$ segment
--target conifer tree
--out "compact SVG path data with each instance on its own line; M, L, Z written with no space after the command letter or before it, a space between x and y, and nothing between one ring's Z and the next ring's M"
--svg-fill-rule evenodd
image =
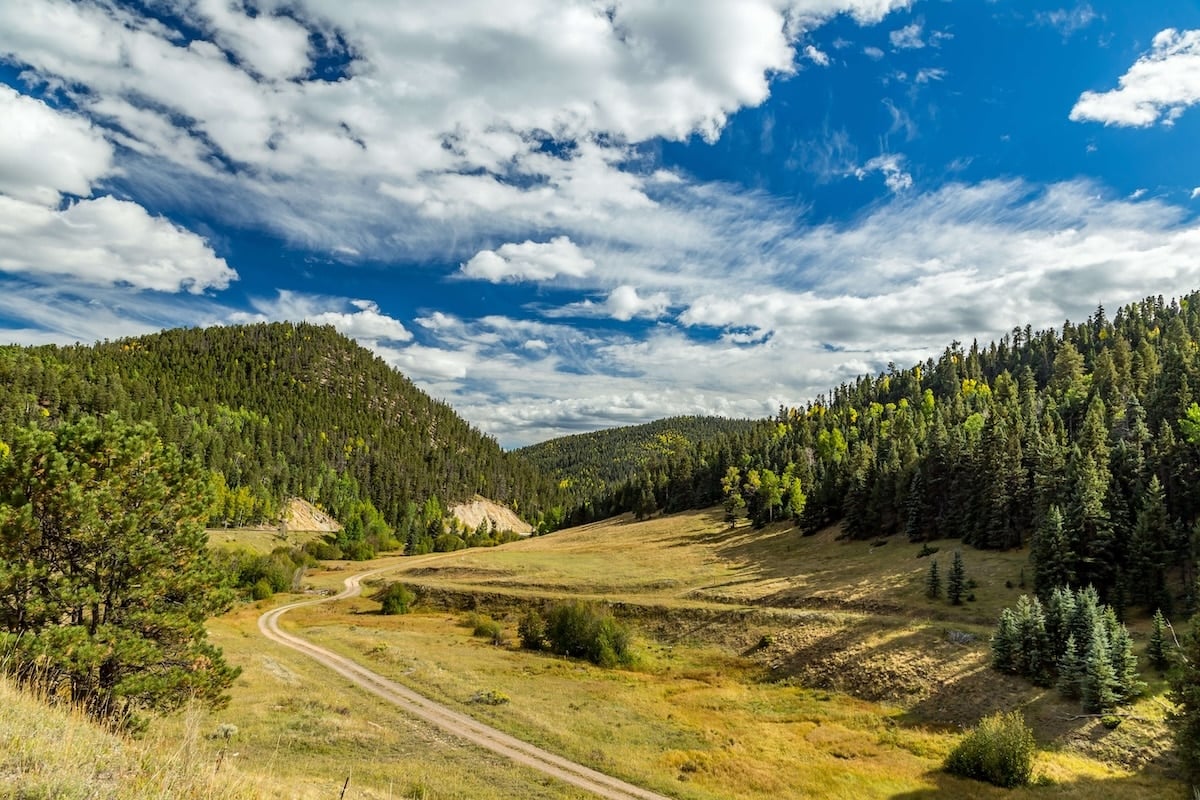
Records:
M1081 685L1083 674L1083 664L1078 654L1074 635L1069 635L1066 641L1064 649L1057 665L1058 673L1057 688L1062 696L1069 699L1080 699Z
M931 599L936 599L940 597L941 593L941 579L939 573L937 559L932 559L930 565L926 582L926 595Z
M1119 687L1116 674L1113 668L1107 630L1101 622L1097 622L1093 634L1090 646L1085 660L1083 677L1081 683L1081 699L1084 710L1092 713L1107 712L1117 705Z
M1153 668L1162 671L1166 669L1169 665L1166 646L1166 621L1161 610L1156 610L1152 622L1152 627L1146 651L1147 658Z
M1004 608L1001 613L997 626L991 639L992 665L996 670L1006 673L1017 673L1017 631L1015 618L1012 609Z
M947 599L954 605L961 605L965 588L965 569L960 549L956 549L947 581Z
M1131 638L1125 626L1119 623L1111 638L1110 653L1116 685L1116 702L1123 704L1130 703L1145 690L1145 683L1141 681Z
M1176 747L1186 779L1194 783L1200 782L1200 615L1193 618L1190 629L1183 641L1178 666L1170 675L1170 698L1176 705L1176 709L1168 717L1174 732Z

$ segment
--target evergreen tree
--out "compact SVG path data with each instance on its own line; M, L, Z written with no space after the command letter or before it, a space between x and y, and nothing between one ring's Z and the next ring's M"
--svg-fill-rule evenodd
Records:
M1144 691L1145 683L1141 681L1131 638L1125 626L1119 623L1112 636L1110 650L1116 687L1116 702L1122 704L1130 703Z
M1200 782L1200 615L1193 618L1189 632L1183 639L1181 652L1177 667L1169 675L1171 689L1169 697L1177 706L1168 718L1174 731L1176 748L1185 778L1195 784Z
M936 559L932 559L930 565L926 582L926 595L931 599L936 599L940 597L941 591L941 582Z
M1161 610L1156 610L1152 622L1152 627L1146 651L1147 658L1154 669L1161 671L1166 670L1169 664L1166 646L1166 621Z
M1102 623L1098 622L1095 627L1085 662L1080 694L1084 711L1094 713L1111 711L1117 705L1119 697L1119 686L1116 674L1113 668L1107 632Z
M1057 505L1051 505L1033 540L1031 556L1034 562L1034 589L1039 597L1047 597L1054 588L1069 585L1072 581L1072 564L1074 559L1064 534L1062 513Z
M1057 664L1058 674L1057 688L1062 696L1069 699L1079 699L1081 695L1081 687L1084 671L1084 665L1078 654L1074 635L1069 635L1066 641L1064 649Z
M960 549L956 549L947 581L947 599L954 605L961 605L965 589L965 569Z
M149 424L129 426L115 416L62 424L54 430L18 429L10 444L0 448L0 646L17 677L39 684L49 697L64 695L99 718L137 722L138 711L172 711L193 699L218 707L240 670L227 666L219 649L207 642L205 619L228 608L232 600L210 559L203 525L212 501L208 476L195 461L184 459L174 447L164 445Z
M991 639L992 665L996 670L1006 673L1016 673L1018 669L1017 655L1018 651L1017 627L1015 617L1012 610L1008 608L1003 608L997 626Z

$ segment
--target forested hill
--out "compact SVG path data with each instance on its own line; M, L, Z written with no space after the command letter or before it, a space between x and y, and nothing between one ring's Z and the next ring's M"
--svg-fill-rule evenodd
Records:
M954 538L984 549L1032 545L1036 586L1040 593L1060 584L1092 585L1113 602L1169 606L1173 587L1191 598L1200 541L1200 357L1200 293L1168 303L1158 296L1124 307L1110 318L1101 307L1083 323L1042 331L1020 328L987 345L953 343L936 359L847 383L803 408L783 409L766 437L757 434L740 449L697 447L646 465L640 475L609 498L614 507L642 511L672 507L686 491L700 504L725 498L730 516L746 514L762 522L790 513L809 531L840 521L849 537L862 538L901 534L916 540Z
M380 359L331 328L303 324L279 323L179 330L88 346L0 347L0 433L29 422L45 424L76 415L116 412L126 419L154 423L163 439L201 458L219 482L219 521L240 524L273 515L287 496L300 496L320 503L343 518L368 503L401 538L427 531L446 505L479 494L510 506L535 524L558 500L556 483L467 424L447 405L432 399Z
M625 426L556 438L520 449L517 453L557 479L573 500L576 509L574 522L606 516L605 497L652 464L662 463L699 446L714 448L721 442L737 439L763 423L758 421L709 416L679 416L634 426Z

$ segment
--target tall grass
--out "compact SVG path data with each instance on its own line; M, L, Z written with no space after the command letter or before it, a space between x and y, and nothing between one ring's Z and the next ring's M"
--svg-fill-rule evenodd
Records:
M0 676L0 800L26 800L30 798L54 798L58 800L89 800L96 798L123 800L248 800L262 796L257 785L226 762L225 756L201 745L200 715L189 715L183 737L169 741L152 733L140 740L129 739L104 730L79 710L53 706Z

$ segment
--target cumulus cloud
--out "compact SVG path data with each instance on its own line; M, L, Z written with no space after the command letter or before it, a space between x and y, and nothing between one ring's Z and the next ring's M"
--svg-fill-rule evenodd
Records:
M1200 198L1200 187L1194 187L1191 192L1190 198L1194 200L1195 199Z
M893 48L897 50L914 49L920 49L925 47L925 42L923 38L923 25L919 22L914 22L899 29L894 30L889 33L889 39Z
M14 274L43 277L54 276L71 278L87 284L122 285L165 292L185 291L199 294L207 289L224 289L237 275L202 239L162 218L149 215L139 204L107 197L77 201L62 211L0 195L0 270Z
M260 0L252 8L225 0L201 0L178 7L187 29L102 0L32 0L17 7L0 3L0 56L28 66L29 76L52 83L120 145L127 182L168 196L178 206L269 229L304 247L352 249L366 257L461 260L492 241L527 235L531 228L578 237L634 209L653 209L653 180L639 171L635 143L656 139L717 138L731 113L764 102L774 77L793 73L804 33L841 12L872 23L910 0L677 0L609 5L532 0L510 3L502 15L479 3L386 7L369 0Z
M873 60L881 60L885 55L884 51L877 47L871 46L867 46L863 48L863 53Z
M1200 102L1200 30L1182 31L1167 28L1154 37L1151 50L1139 58L1135 63L1118 81L1118 88L1102 92L1084 91L1070 112L1070 120L1102 122L1106 125L1145 127L1158 123L1170 125L1190 107Z
M871 159L861 166L855 169L854 174L859 180L863 180L869 175L876 172L881 173L884 177L885 184L890 191L894 193L906 191L913 186L912 176L902 168L906 159L902 154L885 153Z
M804 56L816 65L824 67L830 65L830 59L828 54L811 45L807 45L804 49Z
M330 325L345 335L369 346L385 343L407 342L413 338L411 332L399 321L383 313L375 301L320 296L287 290L278 290L277 296L269 299L257 299L252 301L254 313L232 312L222 321L236 323L279 321L307 322L319 325Z
M543 243L528 241L519 244L508 243L495 250L481 250L459 268L464 276L498 283L504 281L548 281L560 275L583 277L595 267L595 262L589 258L566 236L560 236Z
M10 87L0 84L0 117L5 121L0 127L0 192L18 200L46 206L58 206L63 193L79 196L89 196L93 184L113 171L113 149L100 132L86 118L54 110L41 101L20 94Z
M946 70L939 68L923 68L918 70L913 82L917 84L924 84L943 80L947 74Z

